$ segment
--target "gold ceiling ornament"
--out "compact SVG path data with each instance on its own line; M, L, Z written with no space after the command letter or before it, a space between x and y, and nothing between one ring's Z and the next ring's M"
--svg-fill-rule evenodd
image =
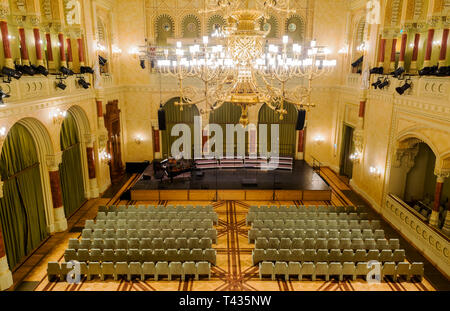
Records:
M312 81L333 71L337 60L328 60L329 50L324 46L318 46L314 40L305 47L291 41L285 34L279 44L268 44L265 39L269 32L260 29L260 19L269 17L271 9L288 14L296 12L290 9L288 0L248 0L244 1L232 0L214 0L207 3L203 12L223 11L226 24L221 34L211 38L207 36L203 37L203 45L197 44L186 47L179 41L175 47L157 48L157 69L161 74L175 77L178 81L181 100L177 105L182 109L184 105L204 104L203 113L207 113L228 102L241 106L242 110L241 124L246 126L248 122L247 112L248 106L265 103L283 118L287 111L283 105L287 102L292 103L298 108L308 108L316 106L311 102ZM203 89L199 91L192 91L193 86L184 87L186 78L198 78L203 84ZM141 59L150 58L149 46L143 46L141 50ZM188 87L191 94L197 94L194 98L186 96ZM295 83L296 87L288 86L289 81Z

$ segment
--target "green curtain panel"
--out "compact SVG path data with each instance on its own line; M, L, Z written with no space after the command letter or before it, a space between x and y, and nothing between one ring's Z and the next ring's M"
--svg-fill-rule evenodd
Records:
M279 124L279 151L280 155L290 156L295 157L296 133L297 111L294 105L285 102L284 106L288 113L284 116L283 120L280 120L280 115L274 111L266 104L262 106L259 112L258 120L259 124L267 124L267 144L268 152L272 151L271 150L271 124Z
M61 149L63 150L62 161L60 165L60 176L64 209L66 217L71 216L86 200L84 192L84 186L81 161L81 148L76 121L71 113L69 112L62 125L60 136Z
M194 117L199 115L198 109L195 105L187 106L183 106L183 110L181 111L179 106L175 106L175 102L179 102L179 98L173 98L165 104L163 108L166 114L166 130L162 132L162 151L165 158L172 155L171 152L171 147L174 141L176 141L180 136L171 136L171 132L173 127L177 124L185 124L189 126L191 133L191 152L192 158L194 155Z
M226 138L227 136L227 132L226 125L229 124L235 125L239 124L240 119L242 112L242 110L240 106L230 103L224 103L222 106L210 113L209 122L211 124L217 124L221 126L223 133L223 156L226 156L227 150L233 150L234 154L237 155L237 132L235 132L234 137L234 144L227 144ZM248 132L246 132L245 139L245 148L247 154L248 152Z
M4 143L0 160L0 172L4 185L3 191L4 195L0 202L0 219L6 251L8 263L10 268L14 268L17 264L43 241L48 235L46 227L45 212L37 151L36 150L33 139L27 129L20 124L16 124L11 129Z

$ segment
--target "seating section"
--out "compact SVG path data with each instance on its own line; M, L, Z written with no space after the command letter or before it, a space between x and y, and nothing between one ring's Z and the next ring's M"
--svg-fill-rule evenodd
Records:
M385 272L395 276L396 272L408 276L409 264L405 262L405 250L400 248L399 239L386 239L385 234L378 220L369 220L367 213L359 213L353 206L285 206L250 206L247 218L247 224L251 226L248 235L249 243L255 243L255 248L252 252L252 259L253 265L260 265L260 276L268 274L274 278L277 274L286 275L287 271L296 271L297 274L306 273L313 275L335 276L352 271L350 265L357 269L360 264L366 264L370 261L377 261L383 264ZM412 269L421 270L412 265Z
M96 220L87 220L80 239L69 239L69 244L64 254L65 262L77 261L84 265L88 264L88 270L99 271L103 269L110 274L127 274L119 271L138 270L136 263L144 265L152 264L156 267L162 267L166 263L179 273L185 270L176 263L193 263L194 268L190 269L188 264L186 269L193 271L196 275L197 264L203 262L197 267L202 274L209 274L209 268L205 265L216 265L216 251L211 246L217 242L217 232L213 225L218 223L218 216L211 205L199 206L188 205L184 206L139 205L100 206Z
M145 281L147 277L152 277L157 281L165 276L170 281L175 277L179 277L184 281L186 276L193 275L197 281L201 275L210 278L211 272L211 263L202 261L196 263L188 261L183 263L177 262L158 261L156 262L119 262L115 263L111 262L102 262L104 263L94 262L86 263L84 262L80 263L80 277L85 277L89 280L98 276L103 282L109 275L116 281L123 275L129 282L134 277L140 278L141 281ZM68 275L74 269L67 263L49 262L47 272L49 281L65 281Z
M318 277L322 277L326 282L332 277L336 277L339 281L343 281L345 277L350 277L353 281L359 276L366 278L370 269L367 262L360 262L356 266L354 262L345 262L341 263L335 262L330 263L324 262L306 262L302 263L291 261L287 262L281 261L277 261L274 263L270 261L264 261L259 263L259 274L261 279L268 275L273 281L278 276L283 277L287 282L292 276L301 280L305 277L310 277L313 282ZM399 276L404 276L408 282L413 277L417 277L420 281L423 277L424 273L423 263L414 263L410 264L406 262L396 264L393 262L386 262L381 268L381 274L382 278L390 275L395 282Z

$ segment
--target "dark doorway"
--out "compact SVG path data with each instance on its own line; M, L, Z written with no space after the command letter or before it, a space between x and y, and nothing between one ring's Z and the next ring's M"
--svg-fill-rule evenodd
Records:
M353 137L354 128L350 126L344 124L343 130L341 155L340 168L340 175L344 176L350 179L352 178L353 167L353 163L350 158L350 155L354 152L354 148Z
M119 181L124 173L124 171L121 154L121 131L120 110L118 106L118 102L119 101L115 100L106 104L105 125L108 132L107 152L111 155L110 166L110 174L112 183L115 183Z

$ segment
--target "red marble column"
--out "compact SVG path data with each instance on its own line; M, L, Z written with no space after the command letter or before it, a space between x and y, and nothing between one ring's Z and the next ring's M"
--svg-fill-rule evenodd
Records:
M66 39L67 43L67 59L69 68L72 68L73 62L72 48L71 39L69 38Z
M426 67L430 66L430 62L432 54L433 41L435 29L429 29L428 31L428 35L426 45L426 51L424 63L424 67Z
M43 59L42 52L40 32L39 28L34 28L33 30L35 42L36 56L37 61L38 65L43 65Z
M447 43L449 34L449 30L448 28L443 30L443 34L442 38L440 54L439 61L439 66L445 66L445 63L447 51Z
M385 49L386 39L383 39L383 37L380 41L379 53L378 60L378 66L381 67L384 65L385 57Z
M52 45L51 37L50 33L46 33L47 49L47 59L49 62L53 62L54 61Z
M62 193L60 177L59 171L51 171L49 172L50 180L51 191L53 206L53 208L59 208L63 206Z
M410 70L412 72L416 72L417 70L417 64L419 47L420 39L420 35L421 34L417 33L414 38L414 45L413 50L411 63Z
M399 67L403 67L404 69L404 63L406 50L407 40L407 34L403 34L402 37L400 53L399 60Z
M29 60L29 56L27 48L26 41L25 29L23 28L19 28L20 45L21 57L23 66L24 65L28 65L30 64Z
M96 101L97 107L97 117L103 117L103 106L102 101Z
M88 170L89 179L95 179L96 177L95 166L94 151L93 147L87 147L86 150L87 154Z
M0 225L0 258L2 258L6 256L6 252L5 248L4 241L2 233L2 229Z
M64 35L61 33L59 33L58 36L59 43L60 53L61 66L67 67L66 61L65 46L64 39Z
M395 63L396 57L396 52L397 38L393 38L395 39L392 39L392 43L391 52L390 60L391 64L394 63Z
M439 219L439 210L442 193L444 181L444 179L439 176L438 176L436 184L435 193L434 203L432 213L430 217L429 224L434 226L438 225Z
M12 60L12 56L9 38L8 27L7 21L1 20L0 23L0 27L2 38L4 54L5 59L5 63L4 65L10 68L14 68L14 65Z
M79 38L77 39L78 45L78 50L80 66L84 66L85 65L84 48L84 43L83 38Z
M298 138L298 147L297 152L302 153L300 152L304 152L304 130L299 130L298 133L299 133Z
M364 118L365 114L365 109L366 101L360 101L359 113L359 117L362 118Z

